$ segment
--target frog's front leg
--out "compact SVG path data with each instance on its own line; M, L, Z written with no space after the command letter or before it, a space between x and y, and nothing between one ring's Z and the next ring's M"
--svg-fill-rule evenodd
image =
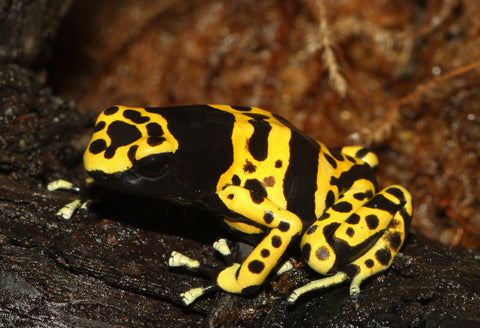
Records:
M242 264L236 263L220 272L217 278L217 285L222 289L231 293L243 294L253 290L262 284L275 266L279 263L280 259L291 242L293 238L300 234L303 226L302 222L298 216L287 210L280 207L269 200L259 195L254 192L238 186L231 185L217 193L220 198L229 209L260 225L270 228L270 230L263 240L259 243L247 258Z
M314 281L295 290L288 299L289 304L295 302L299 296L309 291L327 287L351 279L350 294L356 296L360 291L360 285L362 281L375 274L388 268L404 242L411 220L413 203L409 192L400 186L391 186L381 191L355 211L348 212L346 216L339 213L333 208L327 211L323 219L318 221L308 229L302 239L301 244L305 258L310 267L322 274L337 273L332 276ZM341 201L348 199L348 192Z
M254 192L239 186L230 185L217 193L222 202L232 211L261 226L271 229L264 238L255 248L243 263L234 263L219 272L215 279L215 286L210 286L206 288L194 288L181 295L187 305L205 293L220 288L228 292L238 294L246 294L258 288L265 280L277 264L294 237L298 236L301 232L303 227L302 222L298 216L280 207L266 198ZM203 266L194 260L182 257L183 264L170 266L183 266L198 272Z

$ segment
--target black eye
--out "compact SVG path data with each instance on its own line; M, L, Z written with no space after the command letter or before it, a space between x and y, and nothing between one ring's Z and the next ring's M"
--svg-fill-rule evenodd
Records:
M167 172L169 167L172 160L172 153L163 153L161 154L157 154L148 156L139 160L135 164L135 168L139 174L146 177L153 178L159 177L163 175Z

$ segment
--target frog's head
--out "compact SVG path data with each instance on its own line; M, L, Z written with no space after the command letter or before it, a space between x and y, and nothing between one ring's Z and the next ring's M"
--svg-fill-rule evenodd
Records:
M178 148L178 143L174 136L168 131L167 123L162 116L149 113L142 108L131 108L120 106L116 106L107 109L100 114L97 120L91 140L84 154L84 165L87 172L94 178L96 182L110 189L147 196L162 197L174 196L182 187L171 174L175 153Z

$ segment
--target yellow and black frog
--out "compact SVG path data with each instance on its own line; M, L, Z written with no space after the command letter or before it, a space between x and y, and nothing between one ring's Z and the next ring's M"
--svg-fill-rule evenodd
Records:
M214 275L212 286L191 289L181 295L187 305L208 291L220 289L230 293L245 294L256 290L279 265L288 246L298 240L305 261L314 270L323 275L330 275L293 291L287 301L293 303L305 292L350 280L351 295L358 294L363 280L389 267L404 242L412 218L412 200L408 191L397 184L378 192L373 171L378 164L376 156L365 148L357 147L330 148L302 133L282 117L258 108L221 105L193 105L189 106L158 108L137 108L117 106L106 109L98 117L91 141L84 155L84 165L89 175L100 185L113 190L156 198L168 199L185 204L199 204L220 217L232 229L245 234L261 234L262 238L243 263L233 263L225 240L216 243L214 247L229 259L227 266ZM169 266L184 266L192 270L207 270L205 265L174 251L169 260Z

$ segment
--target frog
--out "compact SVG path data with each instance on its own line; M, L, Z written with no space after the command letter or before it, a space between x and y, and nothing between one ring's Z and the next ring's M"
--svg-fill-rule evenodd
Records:
M176 251L172 252L168 262L169 267L181 267L210 275L211 283L206 287L193 288L181 294L183 303L190 306L197 298L214 291L223 291L234 294L249 295L256 292L277 269L279 273L289 270L282 262L288 247L298 243L305 264L322 276L292 291L286 301L292 305L301 296L309 292L346 282L350 283L350 295L357 298L362 281L389 268L403 245L410 226L413 213L413 201L409 192L401 185L392 185L379 191L375 176L378 160L377 156L367 148L359 146L329 147L305 134L281 116L256 107L206 104L168 107L142 107L116 106L105 109L97 118L92 137L83 157L85 170L96 183L107 189L154 199L170 200L183 206L200 206L216 217L230 230L245 236L257 236L258 241L243 261L235 262L226 241L222 239L213 245L225 258L225 267L216 269Z

